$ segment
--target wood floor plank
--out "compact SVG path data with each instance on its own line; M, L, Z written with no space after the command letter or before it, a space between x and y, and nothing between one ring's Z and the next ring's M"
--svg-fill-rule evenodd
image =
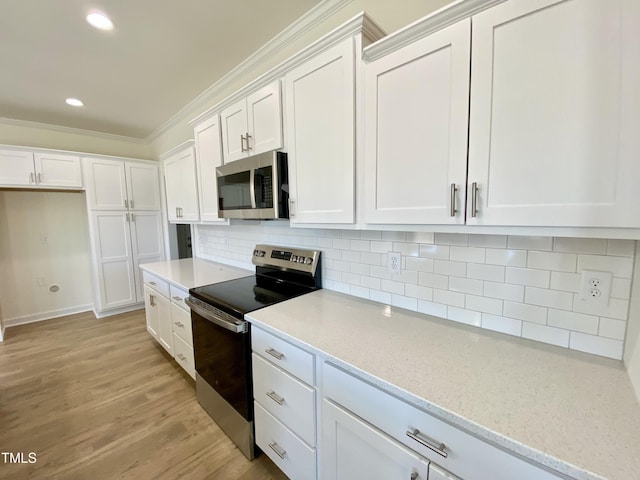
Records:
M137 311L97 320L92 313L79 314L48 321L13 327L6 331L5 343L0 344L0 452L24 453L26 462L29 452L36 452L36 464L6 463L0 455L0 479L149 479L286 480L286 476L263 454L250 463L197 403L193 382L150 336L145 327L144 311Z

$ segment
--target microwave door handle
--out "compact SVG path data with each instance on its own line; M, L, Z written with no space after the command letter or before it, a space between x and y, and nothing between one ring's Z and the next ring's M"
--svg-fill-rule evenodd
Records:
M249 179L250 186L251 206L254 210L256 207L256 201L255 180L255 169L252 168L250 171L250 181Z

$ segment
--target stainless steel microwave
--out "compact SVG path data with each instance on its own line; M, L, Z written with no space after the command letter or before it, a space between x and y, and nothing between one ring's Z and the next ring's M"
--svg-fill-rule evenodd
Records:
M216 169L217 177L218 201L218 218L259 219L272 219L289 218L288 203L289 197L287 159L286 153L275 151L271 151L243 159L231 162Z

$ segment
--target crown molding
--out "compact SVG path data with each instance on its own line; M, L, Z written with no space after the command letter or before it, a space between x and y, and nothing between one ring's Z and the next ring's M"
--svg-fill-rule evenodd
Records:
M184 118L192 116L197 110L205 108L206 104L215 98L217 92L232 84L255 67L311 30L320 23L353 1L354 0L324 0L260 48L232 70L209 87L185 106L159 127L146 137L146 141L150 143L167 131L181 122Z
M195 140L191 139L173 147L167 151L159 155L159 159L162 160L184 150L188 148L193 148L195 145Z
M495 5L502 3L507 0L458 0L412 23L379 41L366 47L363 51L363 59L368 62L373 61L444 28L449 26L459 21L470 17Z
M127 142L141 144L147 144L146 140L142 138L132 137L112 134L90 130L76 128L50 124L21 120L5 118L0 117L0 124L23 127L30 128L34 128L64 133L88 136L112 140L124 141Z

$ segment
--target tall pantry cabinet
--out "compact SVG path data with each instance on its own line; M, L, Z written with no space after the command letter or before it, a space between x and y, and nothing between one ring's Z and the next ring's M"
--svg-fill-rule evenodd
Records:
M89 219L95 292L95 309L98 316L121 311L144 301L144 291L138 264L159 261L164 258L163 235L160 196L159 171L157 162L128 161L92 157L84 159L84 171Z

